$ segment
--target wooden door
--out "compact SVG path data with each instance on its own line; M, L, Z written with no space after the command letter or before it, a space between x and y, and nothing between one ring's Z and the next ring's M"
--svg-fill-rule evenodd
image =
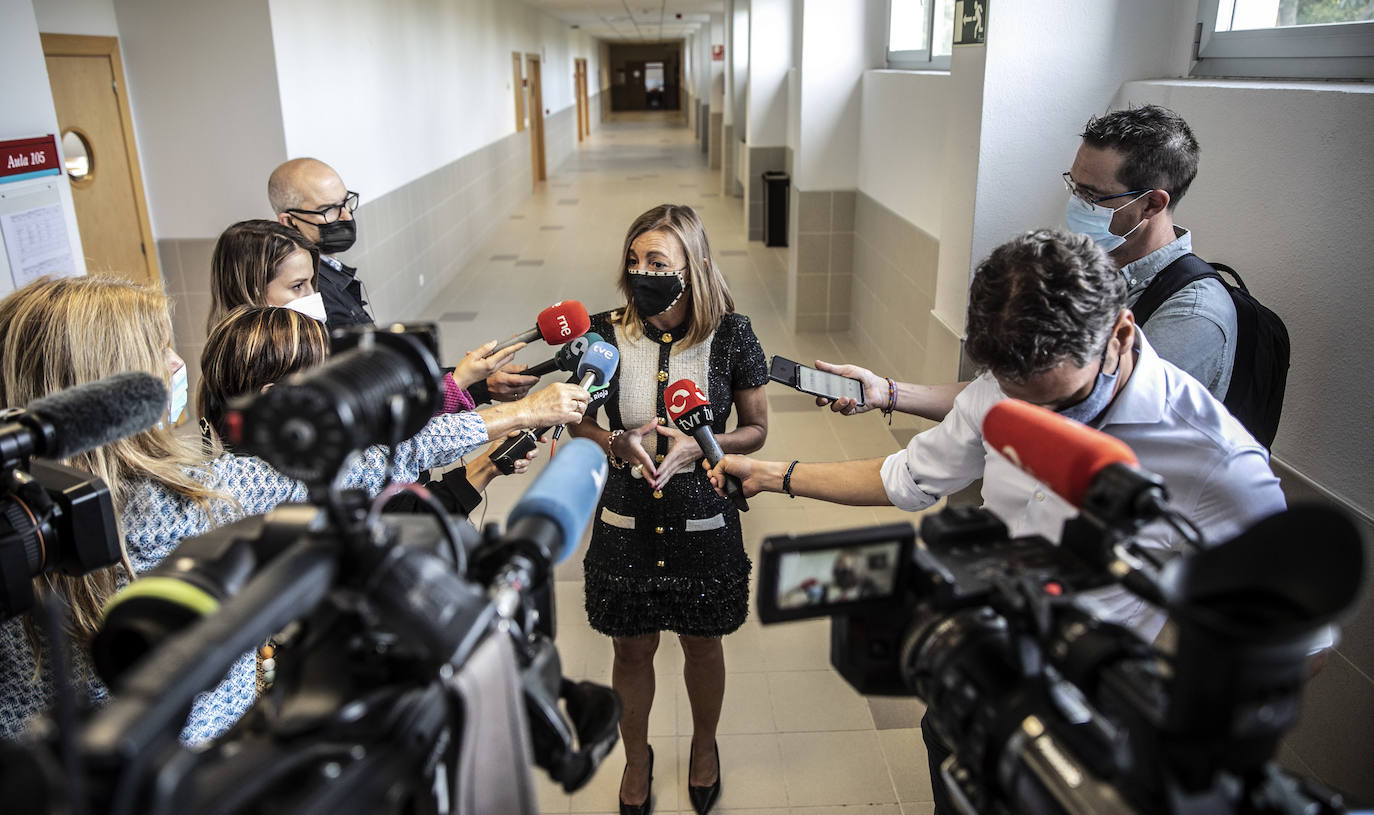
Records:
M542 100L541 71L540 59L538 55L526 54L528 89L529 124L532 155L532 176L535 184L547 179L545 160L544 137L544 108Z
M526 124L526 106L525 102L526 90L524 86L522 66L523 60L521 52L512 52L513 83L515 110L516 132L524 131Z
M585 133L584 123L586 118L586 102L583 91L585 68L585 61L579 58L574 60L574 88L577 118L577 136L579 143L583 140Z
M583 102L583 110L584 114L583 121L584 135L590 136L590 115L591 117L588 87L588 78L587 61L582 58L581 63L580 85L579 86L581 95Z
M626 63L626 82L625 86L626 106L627 110L643 110L647 108L645 66L643 61Z
M85 175L69 175L76 216L89 272L110 273L162 289L140 171L117 38L107 37L42 34L42 43L62 140L70 132L84 141L89 158Z

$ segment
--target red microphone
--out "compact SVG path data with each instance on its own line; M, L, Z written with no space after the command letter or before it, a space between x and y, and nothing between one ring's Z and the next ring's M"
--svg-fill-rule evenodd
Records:
M1138 468L1138 461L1132 450L1122 441L1051 411L1016 399L1008 399L993 405L983 421L982 429L985 442L1024 471L1048 485L1051 489L1076 507L1082 507L1084 497L1095 478L1107 466L1118 463Z
M542 338L548 345L561 345L586 333L590 327L590 317L585 307L579 301L571 300L558 302L543 310L538 316L535 327L515 335L497 345L487 356L493 355L515 344Z
M1159 476L1141 469L1133 451L1123 441L1048 410L1010 398L991 407L983 422L983 436L986 443L1080 510L1081 515L1101 527L1122 530L1169 513L1165 484Z
M682 432L694 436L708 461L713 467L725 456L715 437L711 426L714 416L708 400L697 385L691 379L683 379L669 385L664 394L665 407L669 417ZM748 505L743 492L742 484L736 476L727 473L725 493L740 511L748 511Z

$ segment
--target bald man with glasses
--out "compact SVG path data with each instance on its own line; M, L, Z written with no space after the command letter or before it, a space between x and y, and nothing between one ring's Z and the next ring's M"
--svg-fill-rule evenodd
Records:
M352 325L369 325L373 323L356 270L334 256L351 248L356 240L357 223L354 214L359 204L359 194L347 189L338 173L326 163L313 158L291 159L277 167L269 177L268 188L269 200L279 222L298 231L319 247L318 288L324 303L330 329ZM522 374L525 365L506 365L482 382L475 383L467 389L477 405L489 401L514 401L524 397L539 378Z
M356 239L357 224L353 215L359 203L358 193L347 190L338 173L324 162L311 158L289 160L275 169L269 178L268 189L269 200L279 222L298 231L317 245L320 251L318 287L323 299L330 328L354 325L370 325L373 321L362 295L362 286L356 275L357 270L334 257L352 247Z

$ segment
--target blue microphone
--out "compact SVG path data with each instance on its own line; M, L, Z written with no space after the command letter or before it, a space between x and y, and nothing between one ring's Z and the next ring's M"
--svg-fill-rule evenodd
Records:
M580 386L584 389L605 386L616 372L619 360L619 354L615 346L603 341L591 343L582 356L578 363L576 375L580 378ZM565 426L559 425L554 429L553 440L557 441L561 436ZM542 431L536 435L542 435Z
M548 558L555 563L561 563L575 551L592 517L606 482L608 465L605 454L598 445L588 439L576 438L563 445L518 501L508 516L508 530L538 526L544 528L534 537L553 542L546 549Z
M619 353L614 346L603 341L591 343L579 360L576 373L581 380L580 384L585 389L602 386L608 383L618 367Z

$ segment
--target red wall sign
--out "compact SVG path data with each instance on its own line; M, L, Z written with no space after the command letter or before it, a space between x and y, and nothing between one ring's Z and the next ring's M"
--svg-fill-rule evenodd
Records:
M712 45L712 61L724 61L724 45Z
M0 142L0 179L6 182L46 175L58 175L61 171L55 138L52 134L46 136Z

